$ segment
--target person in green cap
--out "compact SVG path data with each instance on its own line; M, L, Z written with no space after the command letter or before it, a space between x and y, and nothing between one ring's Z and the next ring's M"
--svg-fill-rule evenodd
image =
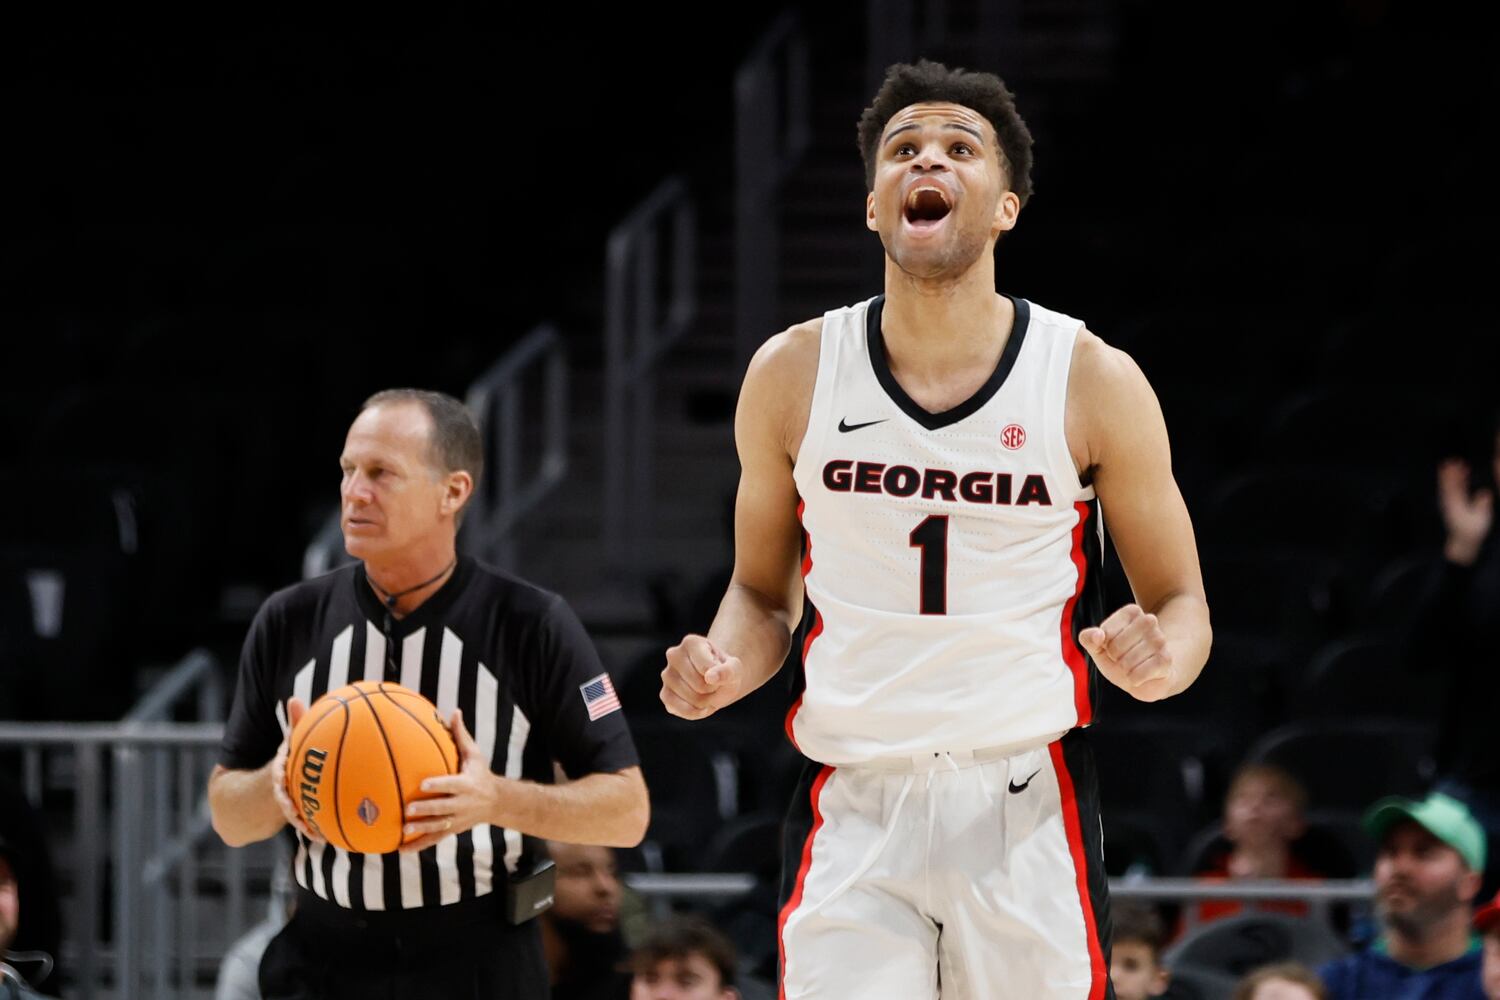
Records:
M1319 970L1332 1000L1485 1000L1480 977L1481 955L1479 940L1471 930L1471 905L1479 891L1485 860L1485 833L1461 801L1439 792L1420 800L1391 797L1376 803L1364 816L1364 827L1379 843L1374 872L1376 907L1383 934L1368 949L1327 964Z

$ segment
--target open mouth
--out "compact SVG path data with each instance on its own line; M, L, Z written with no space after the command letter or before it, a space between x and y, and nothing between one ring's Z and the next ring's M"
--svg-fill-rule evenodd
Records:
M946 195L940 189L933 187L919 187L910 192L904 206L904 215L907 222L915 225L936 223L942 220L951 210L951 206Z

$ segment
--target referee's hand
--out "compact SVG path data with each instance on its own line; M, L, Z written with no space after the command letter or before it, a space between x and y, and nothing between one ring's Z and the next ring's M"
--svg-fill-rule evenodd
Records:
M450 729L459 755L459 768L456 774L427 778L421 783L420 790L430 796L409 803L400 851L404 853L418 852L483 823L491 823L496 813L501 780L491 771L488 761L465 726L460 709L455 708L450 718Z
M306 712L306 707L298 698L291 698L287 704L289 723L287 731L271 764L270 775L273 797L287 821L301 836L314 843L325 843L324 838L313 833L305 823L287 791L285 778L291 733Z
M705 636L689 635L678 645L669 648L666 652L666 666L662 673L663 686L660 697L669 714L690 720L702 719L736 701L742 694L743 668L739 658L725 655Z

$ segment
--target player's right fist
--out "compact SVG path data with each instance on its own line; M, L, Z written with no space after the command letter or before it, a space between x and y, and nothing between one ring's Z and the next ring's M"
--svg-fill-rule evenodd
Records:
M737 657L726 656L704 636L690 634L679 644L666 650L666 666L662 673L663 686L660 697L669 713L688 720L702 719L740 698L743 674L741 662Z

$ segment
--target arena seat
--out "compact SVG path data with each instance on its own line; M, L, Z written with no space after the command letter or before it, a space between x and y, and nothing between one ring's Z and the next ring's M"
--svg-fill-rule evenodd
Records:
M705 846L721 824L720 791L710 752L683 723L666 722L650 725L635 724L633 733L646 783L651 791L652 815L646 839L659 847L668 871L697 870Z
M1296 776L1308 791L1309 801L1320 808L1362 809L1386 794L1420 794L1434 776L1435 732L1430 725L1403 719L1371 718L1302 720L1288 723L1266 734L1250 749L1246 760L1277 764Z
M1443 693L1439 671L1424 675L1419 684L1400 662L1401 651L1393 638L1361 634L1327 643L1313 657L1288 701L1288 714L1295 718L1339 718L1380 716L1432 724L1436 722L1442 710Z
M1391 561L1374 575L1362 602L1360 620L1366 629L1396 636L1403 636L1412 623L1437 561L1436 548L1402 556Z
M1178 837L1174 824L1149 811L1105 808L1101 810L1105 868L1110 878L1137 875L1160 876L1168 874L1169 859L1174 856Z
M1173 967L1169 985L1161 1000L1231 1000L1237 983L1237 977L1217 970L1188 965Z
M702 866L705 872L747 873L775 882L780 869L782 813L767 810L738 816L727 821L716 831L703 853Z
M1191 966L1239 977L1262 965L1287 960L1297 961L1313 967L1346 954L1348 949L1340 937L1323 921L1272 913L1253 912L1219 919L1192 930L1165 952L1163 959L1169 968Z
M1210 783L1210 775L1217 775L1225 767L1227 746L1224 736L1210 727L1184 720L1140 719L1105 722L1088 730L1098 769L1101 801L1105 816L1112 809L1152 813L1186 827L1182 835L1204 818L1205 789Z

